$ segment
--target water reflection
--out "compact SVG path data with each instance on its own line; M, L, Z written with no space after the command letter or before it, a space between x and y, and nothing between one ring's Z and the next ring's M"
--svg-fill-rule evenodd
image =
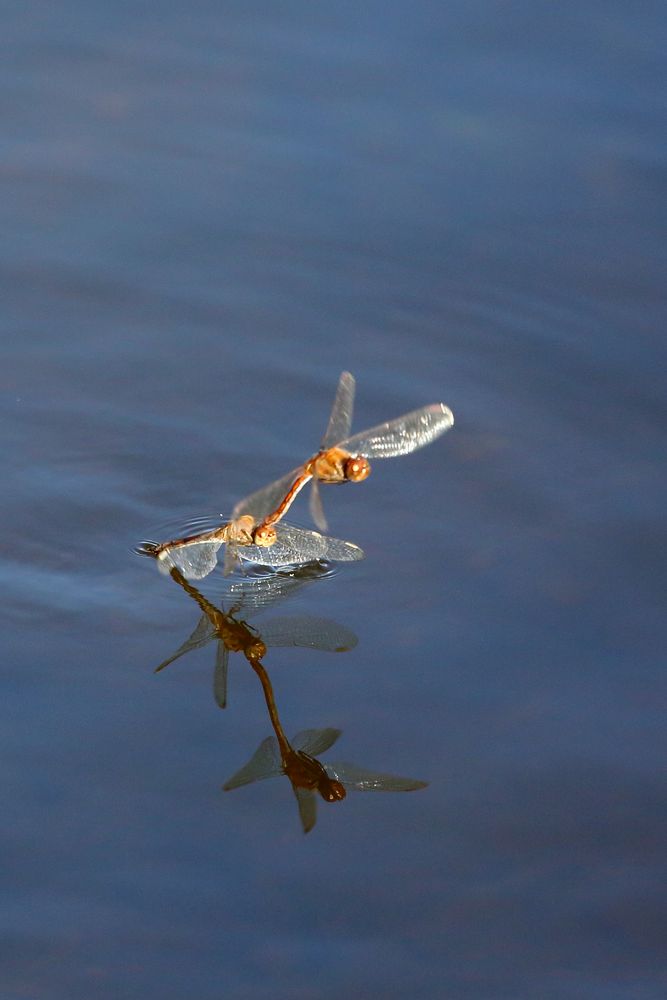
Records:
M271 647L300 647L332 652L344 652L355 647L358 639L350 630L330 619L306 615L284 616L263 623L261 636L247 619L285 598L307 583L328 572L324 563L310 564L309 572L288 577L270 576L251 582L246 588L245 581L232 592L232 604L227 612L222 604L219 608L210 601L174 567L169 575L197 604L203 613L196 627L188 639L155 669L157 673L189 652L216 640L214 691L215 701L222 708L226 707L229 653L241 652L252 667L261 660ZM245 609L246 621L237 617Z
M157 673L191 651L216 641L214 696L220 708L226 708L229 653L241 653L260 681L274 735L264 739L249 761L223 786L226 791L268 778L283 775L288 778L297 800L303 830L308 833L316 823L316 792L327 802L341 801L349 789L361 791L409 791L427 787L424 781L374 771L345 762L322 762L317 758L337 741L343 731L337 728L309 729L299 732L291 741L287 739L280 720L270 679L263 661L272 647L299 647L328 652L345 652L355 647L358 638L349 629L330 619L306 615L280 616L262 623L261 632L248 620L327 573L327 565L316 563L306 565L289 575L276 574L235 583L229 589L227 610L214 604L174 566L170 571L171 578L200 608L202 615L195 629L185 642L156 668Z
M316 791L327 803L345 799L347 789L363 791L409 791L427 787L423 781L373 771L348 763L324 763L316 757L330 748L338 739L343 730L332 728L310 729L299 732L291 742L287 740L278 715L272 687L266 670L260 661L250 661L260 680L275 735L264 739L248 763L222 786L227 791L264 779L281 775L288 777L297 800L303 831L308 833L316 823Z

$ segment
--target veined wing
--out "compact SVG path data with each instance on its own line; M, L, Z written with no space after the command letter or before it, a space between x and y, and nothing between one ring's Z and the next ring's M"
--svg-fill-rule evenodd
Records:
M191 580L204 578L214 569L217 563L217 554L223 542L219 540L208 540L206 541L195 541L162 549L158 557L158 565L161 571L168 574L174 567L180 571L186 579Z
M278 567L310 562L318 560L339 561L355 561L363 558L364 554L362 549L352 543L320 534L314 531L294 527L281 522L277 527L278 536L276 542L267 548L254 545L236 547L236 554L243 560L272 567Z
M344 371L340 376L337 390L327 428L321 442L321 449L326 450L337 444L349 435L352 423L355 389L355 379L351 373Z
M363 791L389 791L393 792L417 790L427 786L427 782L373 771L346 762L336 763L322 763L327 773L332 778L339 781L347 788Z
M395 419L353 436L340 443L340 447L354 454L360 454L370 458L385 458L407 454L431 442L450 428L455 421L451 410L441 403L426 406Z
M155 668L155 672L159 672L167 666L182 656L194 649L203 647L214 637L215 631L206 615L203 614L197 626L190 636L178 649L172 656L166 659Z
M223 786L223 790L230 790L260 780L266 779L284 773L278 743L275 737L271 736L266 738L260 745L249 762L232 776Z
M337 741L341 734L342 730L330 727L320 729L309 729L298 732L291 741L291 745L294 750L301 750L310 756L314 757L324 752L328 749Z
M297 615L295 616L286 616L262 622L260 637L268 647L297 647L317 649L323 651L340 652L352 649L358 642L356 635L348 629L333 620L307 615Z
M328 523L323 508L318 480L313 478L310 485L309 510L314 523L320 531L325 532L328 530Z
M283 499L292 484L303 471L303 467L299 466L290 472L246 497L237 503L232 512L231 519L233 521L246 514L251 515L257 523L261 521L275 510Z
M213 688L214 696L216 702L220 708L225 709L227 700L227 678L228 672L229 650L222 640L218 640L216 654Z
M316 563L285 572L278 572L268 576L264 575L256 578L247 578L232 584L229 588L229 596L232 603L234 613L256 614L288 597L301 588L326 575L328 570Z
M315 793L309 789L292 786L298 805L300 818L304 833L308 833L315 825L317 816L317 802Z

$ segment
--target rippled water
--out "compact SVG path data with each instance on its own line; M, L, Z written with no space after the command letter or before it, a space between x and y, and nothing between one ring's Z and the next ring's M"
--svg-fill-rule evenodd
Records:
M651 1000L664 995L664 792L659 765L664 726L664 256L666 155L662 93L665 17L663 4L492 5L475 2L339 5L46 3L29 0L4 13L2 51L1 423L4 461L3 630L3 924L0 983L3 999L432 997ZM420 453L375 465L368 482L326 495L331 532L363 546L367 559L305 583L288 575L275 608L258 596L250 622L261 635L262 618L327 619L359 638L339 653L307 647L270 648L266 661L284 731L341 728L333 754L363 767L429 782L410 795L349 793L343 802L319 802L317 826L304 837L291 787L284 776L226 793L221 788L271 733L262 687L241 654L230 654L227 709L212 697L213 644L153 673L197 627L202 608L131 549L157 526L230 510L238 498L287 470L316 449L341 369L357 375L356 430L440 399L457 415L453 431ZM233 609L235 599L217 574L208 583L210 600Z

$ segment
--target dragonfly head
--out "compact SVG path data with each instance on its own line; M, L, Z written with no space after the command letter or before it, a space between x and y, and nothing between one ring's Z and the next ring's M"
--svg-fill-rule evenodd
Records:
M345 477L348 481L355 482L360 482L366 479L370 473L371 469L370 463L364 455L349 456L345 461L344 467Z
M247 657L253 661L261 660L266 654L267 650L265 643L261 639L257 639L250 644L245 651Z
M159 543L147 541L139 544L134 550L137 554L142 555L156 557L158 556L160 549Z
M343 785L339 781L332 779L327 774L321 778L318 786L319 793L325 801L332 802L342 800L346 795L346 791Z
M276 542L277 538L276 530L273 525L260 525L255 529L253 537L254 544L261 547L270 547Z

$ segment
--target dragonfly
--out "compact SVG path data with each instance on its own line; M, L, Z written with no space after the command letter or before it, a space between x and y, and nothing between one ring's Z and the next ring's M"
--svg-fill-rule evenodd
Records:
M261 780L285 774L289 779L296 798L303 830L307 834L316 823L317 800L316 793L327 802L339 801L345 798L348 790L373 791L410 791L427 787L423 781L373 771L347 763L324 763L317 758L337 741L342 731L335 728L301 730L290 742L286 737L279 718L269 677L263 665L258 660L251 663L261 682L275 735L264 739L250 760L224 784L223 789L227 791Z
M343 372L340 377L330 417L318 452L295 469L240 501L232 512L232 519L251 514L261 532L281 520L305 485L311 482L310 512L314 522L322 532L328 529L317 484L360 482L367 478L371 470L370 459L394 457L407 454L426 445L451 428L454 422L452 411L442 403L431 404L350 437L355 391L355 379L351 373Z
M336 728L304 729L289 741L272 736L264 739L249 762L228 780L222 788L227 791L261 780L284 775L290 780L297 801L302 827L306 834L316 823L317 792L327 803L344 799L348 790L400 792L417 790L426 787L426 782L370 770L350 763L325 763L316 759L337 741L342 731Z
M160 569L167 574L175 567L188 581L205 578L216 567L220 548L225 544L232 560L244 561L274 568L303 564L318 561L354 561L364 558L363 550L353 543L283 523L278 526L257 526L252 516L244 515L211 530L157 544L148 542L139 547L139 552L156 557Z
M251 665L260 661L271 647L306 648L332 652L343 652L353 649L357 643L357 638L353 632L333 620L307 615L282 616L263 622L260 634L252 625L238 617L244 606L243 594L239 596L231 609L226 612L209 601L193 584L189 583L178 569L172 567L170 576L196 603L203 612L200 620L189 638L169 657L159 664L155 671L159 672L186 654L215 641L216 647L213 691L215 700L219 707L225 709L227 702L227 683L229 654L240 652ZM282 582L274 577L267 579L263 603L256 613L285 597L285 590ZM256 598L255 588L250 588L249 594L252 601ZM273 587L267 586L273 581L280 585Z

